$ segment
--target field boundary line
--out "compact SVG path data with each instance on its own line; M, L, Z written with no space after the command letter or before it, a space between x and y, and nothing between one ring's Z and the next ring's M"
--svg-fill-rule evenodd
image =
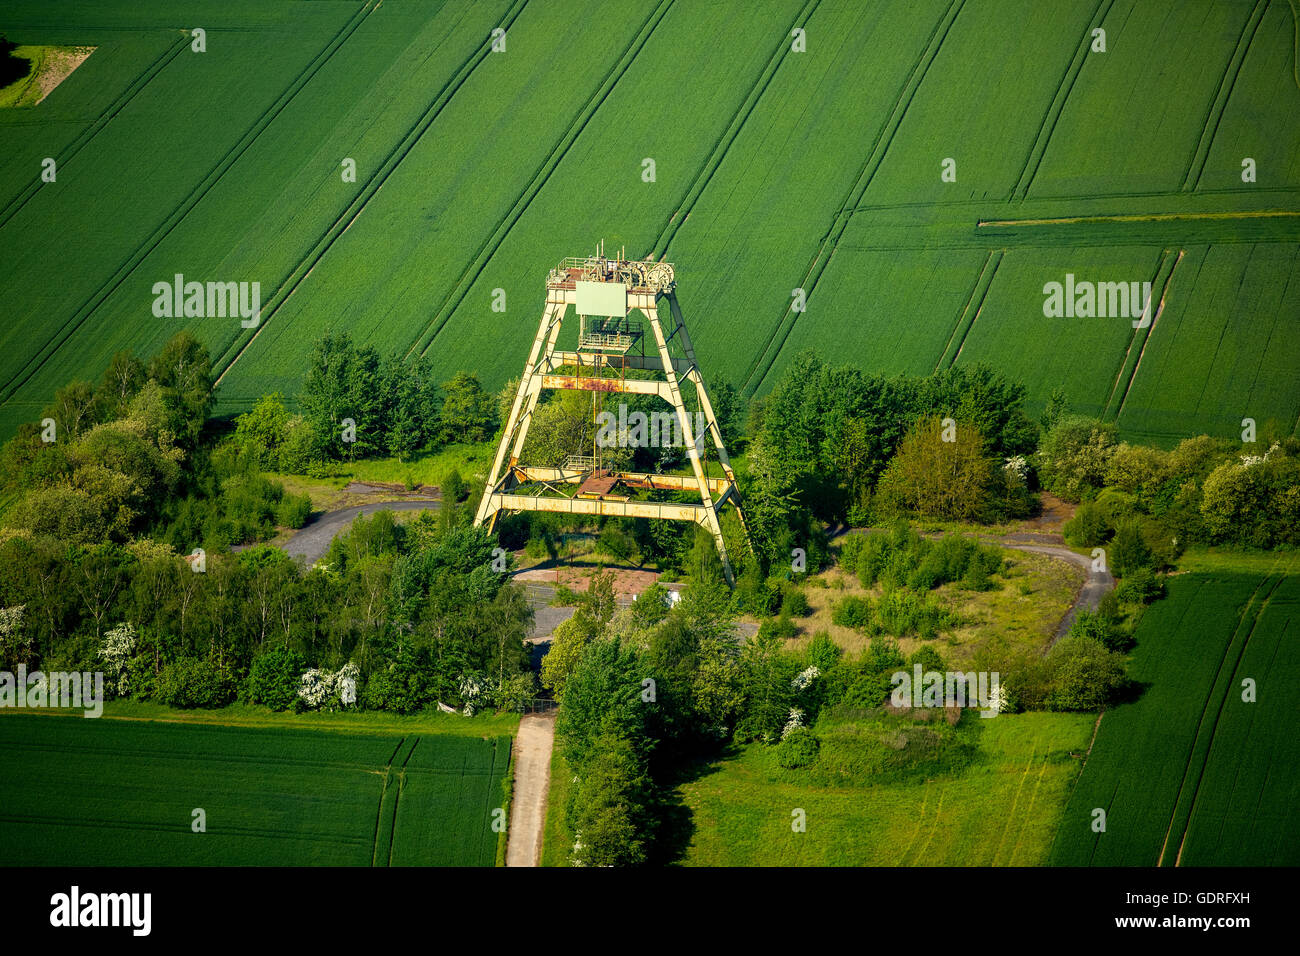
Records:
M462 272L459 279L405 355L407 359L418 350L421 357L426 354L441 331L446 327L472 287L511 232L617 85L621 82L652 35L666 17L675 0L660 0L628 42L591 95L582 104L509 209L480 245L478 250Z
M1300 211L1288 210L1248 210L1235 212L1124 214L1042 218L1038 219L996 220L978 219L976 229L991 227L1024 227L1081 224L1100 224L1105 223L1118 224L1175 221L1222 220L1266 218L1300 218Z
M458 91L490 53L491 37L485 37L469 54L442 85L431 102L401 137L331 223L320 235L267 300L258 327L244 339L237 337L214 363L214 370L219 370L215 384L219 384L268 325L270 321L333 246L334 242L350 228L393 173L419 142ZM516 0L500 21L501 28L508 31L529 1Z
M191 833L191 823L170 824L147 820L99 819L79 815L68 817L4 813L0 815L0 823L102 830L107 829L127 831L141 834L150 833ZM305 839L302 833L286 833L282 827L258 827L222 824L221 835L248 836L274 840ZM335 834L327 834L311 833L309 839L314 843L324 843L347 847L365 848L365 838L353 838Z
M853 213L921 209L958 210L964 207L1002 206L1014 210L1023 209L1023 204L1005 199L966 198L948 201L927 200L861 203L853 208ZM1067 206L1072 203L1111 200L1130 202L1134 200L1172 199L1186 202L1190 197L1180 189L1142 189L1131 192L1098 192L1083 194L1065 194L1026 200L1025 203ZM1177 214L1103 214L1012 219L978 219L979 226L1033 225L1090 220L1096 218L1124 221L1130 218L1144 220L1151 218L1192 218L1216 214L1181 213ZM1290 184L1270 186L1256 184L1250 194L1255 195L1279 193L1293 199L1300 195L1300 189ZM1196 199L1215 197L1241 198L1240 190L1229 188L1208 188L1196 192ZM1220 214L1229 217L1254 215L1252 212L1238 213L1228 212ZM1266 211L1267 215L1296 215L1296 212Z
M1067 65L1033 143L1021 173L1008 196L1009 200L1025 200L1039 169L1069 96L1086 62L1091 46L1092 30L1100 27L1112 8L1114 0L1100 0L1084 29L1083 34L1073 56Z
M1163 866L1170 839L1179 820L1190 777L1196 764L1207 719L1214 698L1221 696L1219 707L1215 709L1213 722L1209 726L1209 736L1205 738L1205 753L1199 761L1199 768L1189 799L1193 800L1203 774L1209 746L1218 722L1218 716L1228 691L1226 683L1220 696L1218 689L1233 647L1241 640L1236 659L1227 671L1229 680L1235 669L1264 608L1285 576L1278 575L1261 599L1260 593L1276 574L1271 571L1262 578L1239 615L1236 628L1225 645L1206 696L1190 746L1162 846L1154 866ZM1190 805L1179 836L1181 842L1190 818Z
M1269 0L1256 0L1256 4L1244 23L1210 106L1182 185L1182 191L1194 191L1199 184L1205 168L1211 148L1237 80L1251 45L1269 5Z
M790 49L789 38L793 29L808 22L821 4L821 0L807 0L793 21L790 30L783 35L747 94L714 144L710 152L696 173L681 203L670 215L653 244L651 254L657 260L664 260L674 238L703 194L751 115L778 72Z
M1295 0L1288 0L1288 4L1293 14L1294 28L1293 63L1293 75L1298 90L1300 87L1300 8Z
M190 42L188 36L182 34L173 44L165 49L139 74L125 88L105 109L70 142L58 162L59 167L63 167L119 114ZM46 183L38 177L10 200L0 211L0 228L4 228L41 189Z
M316 75L375 8L369 0L312 58L303 69L241 135L219 160L177 204L154 230L71 316L0 390L0 402L6 402L36 374L44 365L197 206Z
M932 30L925 46L915 61L901 87L889 114L877 133L867 157L813 254L802 283L805 305L812 296L852 218L854 208L858 205L887 154L913 100L955 22L965 5L965 0L952 0ZM749 368L739 391L751 396L761 387L794 328L800 313L794 311L792 299Z
M939 798L934 813L935 814L925 841L917 851L916 859L918 862L925 859L926 852L938 829L940 823L944 796L946 795L946 786L940 782Z

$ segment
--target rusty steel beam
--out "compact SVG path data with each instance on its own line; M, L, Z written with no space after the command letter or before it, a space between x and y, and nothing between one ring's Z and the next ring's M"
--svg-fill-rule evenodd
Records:
M707 528L711 509L703 505L677 503L625 501L605 498L574 498L511 494L494 494L486 497L492 509L510 511L539 511L580 515L689 521Z
M696 479L692 476L687 476L618 471L610 473L621 481L654 490L673 491L696 489ZM517 465L513 470L519 481L559 482L574 483L580 482L584 474L580 470L537 466ZM712 493L726 494L732 483L726 478L705 477Z

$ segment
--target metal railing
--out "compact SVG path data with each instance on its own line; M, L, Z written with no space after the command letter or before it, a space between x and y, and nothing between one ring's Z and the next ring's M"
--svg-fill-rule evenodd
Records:
M557 701L546 699L531 699L524 702L520 711L521 714L529 714L548 713L557 710L559 705Z

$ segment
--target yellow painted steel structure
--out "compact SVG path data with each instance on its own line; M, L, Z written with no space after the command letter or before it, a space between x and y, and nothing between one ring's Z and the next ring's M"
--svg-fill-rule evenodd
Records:
M492 529L501 513L529 511L687 521L706 528L714 539L728 583L735 582L718 516L727 503L736 509L744 534L748 535L736 479L675 293L674 269L670 263L605 258L601 249L594 257L565 259L548 275L545 306L474 522ZM699 504L635 500L623 495L566 493L561 486L580 485L596 472L598 457L573 456L563 468L529 466L519 461L542 391L549 389L568 389L604 393L656 395L672 406L694 474L687 476L608 471L599 473L639 489L699 492ZM654 355L627 354L633 343L641 339L626 316L634 309L643 313L653 337ZM556 349L561 327L571 304L583 322L576 352ZM696 435L682 395L682 384L693 386L706 432ZM707 476L701 451L710 438L725 476ZM628 369L660 372L661 379L627 379ZM657 307L662 300L668 302L668 322L662 321ZM619 377L600 376L601 369L614 369ZM607 317L588 326L588 314ZM565 368L577 369L579 374L559 374Z

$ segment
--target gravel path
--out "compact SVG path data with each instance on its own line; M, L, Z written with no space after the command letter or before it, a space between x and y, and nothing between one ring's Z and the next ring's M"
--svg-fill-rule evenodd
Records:
M555 719L553 714L525 716L521 718L515 742L515 756L511 815L508 834L506 865L510 867L539 867L549 783L550 764L553 745Z
M998 542L1010 549L1040 554L1066 561L1085 570L1087 575L1084 585L1058 626L1052 644L1067 634L1080 609L1095 611L1104 595L1115 587L1115 579L1109 571L1095 571L1092 566L1092 559L1061 546L1028 544L1004 539Z
M423 510L438 510L440 506L437 500L402 500L366 504L323 513L295 533L285 545L285 551L293 558L303 557L308 567L324 557L334 537L340 533L346 531L356 517L361 514L371 514L380 510L400 511Z

